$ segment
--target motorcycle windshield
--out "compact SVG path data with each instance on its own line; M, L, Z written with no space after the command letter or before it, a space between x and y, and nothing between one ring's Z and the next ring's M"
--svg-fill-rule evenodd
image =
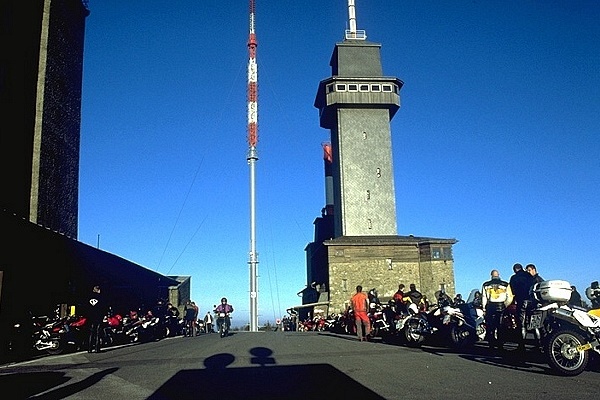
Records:
M478 292L480 296L480 291L477 289L472 289L470 293L466 302L469 303L473 303L477 297Z

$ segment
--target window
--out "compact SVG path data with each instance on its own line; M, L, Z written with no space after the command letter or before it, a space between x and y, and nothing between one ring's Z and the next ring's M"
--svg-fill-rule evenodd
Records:
M348 87L348 91L351 92L357 92L358 90L358 85L356 84L349 84Z
M326 89L326 93L328 93L328 94L333 92L334 90L334 85L332 84L328 85L327 85Z
M368 92L369 90L369 85L367 84L361 84L359 87L360 92Z
M381 90L381 89L380 85L376 84L372 84L374 85L371 85L371 91L374 92L380 92Z
M346 91L346 85L344 84L336 84L336 89L334 90L339 91Z
M392 85L386 84L387 85L382 85L382 91L385 92L392 92Z
M442 255L443 259L449 260L452 259L452 251L451 247L442 247Z
M436 259L451 260L452 258L452 251L451 247L447 246L441 246L439 247L431 247L431 259Z

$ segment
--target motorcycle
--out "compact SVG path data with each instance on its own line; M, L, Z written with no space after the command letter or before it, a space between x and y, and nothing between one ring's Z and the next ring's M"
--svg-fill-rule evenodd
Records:
M432 318L438 318L436 317L432 317L438 310L437 306L435 306L430 310L427 311L418 309L418 306L414 303L410 302L407 306L407 313L401 314L401 317L396 320L396 332L408 347L420 347L426 339L428 337L435 333L437 330L431 323Z
M393 301L391 301L392 304L389 303L384 305L377 303L372 303L369 315L371 327L371 337L380 337L384 339L396 333L396 314L392 307Z
M557 374L565 376L576 376L583 372L587 367L592 354L600 355L600 318L581 307L568 305L570 293L570 285L567 281L552 280L538 283L533 288L533 292L536 299L540 304L528 319L527 329L541 332L541 341L543 352L548 364Z
M134 343L139 341L140 332L142 328L143 319L139 317L138 312L134 310L131 310L128 315L124 316L122 321L123 331L127 341Z
M333 316L334 320L330 328L331 332L350 335L356 335L356 325L353 310L349 309L342 313Z
M79 350L85 346L85 338L87 338L87 331L86 318L81 316L69 316L62 318L57 318L50 320L40 329L34 333L34 347L38 350L47 352L48 354L55 355L61 354L68 349Z
M473 345L477 342L485 339L486 333L486 327L483 310L478 302L477 293L479 293L478 289L473 289L470 294L466 302L457 305L453 305L450 300L445 300L441 308L442 318L442 324L446 326L446 329L449 335L451 345L457 348L469 347Z
M101 340L103 346L108 346L120 344L128 342L128 337L125 333L124 326L124 318L120 314L116 314L111 311L105 319L105 325L102 330Z
M221 338L225 337L229 335L230 323L230 313L223 312L219 312L215 311L218 330Z

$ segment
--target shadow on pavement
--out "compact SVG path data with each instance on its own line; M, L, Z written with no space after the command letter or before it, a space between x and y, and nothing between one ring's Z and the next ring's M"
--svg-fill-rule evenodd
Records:
M118 368L110 368L99 372L81 381L52 390L51 389L64 384L68 382L70 378L65 377L65 372L44 372L22 373L9 374L0 376L0 393L2 393L12 400L29 399L33 396L37 399L48 400L61 399L77 393L93 385L99 381L105 376L115 372Z
M262 347L255 347L250 352L253 356L251 363L257 367L227 368L234 360L234 356L226 353L218 354L208 358L204 362L206 369L184 370L180 371L155 392L148 400L189 399L215 398L222 399L296 399L319 398L358 398L362 400L384 398L349 377L330 365L324 364L315 364L292 366L276 366L270 349Z

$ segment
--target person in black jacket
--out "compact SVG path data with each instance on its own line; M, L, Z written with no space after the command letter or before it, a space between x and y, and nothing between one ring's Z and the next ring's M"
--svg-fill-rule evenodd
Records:
M93 287L91 295L88 298L85 304L85 316L88 322L89 329L88 346L88 352L100 352L101 342L101 331L107 311L107 307L99 285Z
M568 303L570 305L579 307L583 307L582 299L581 295L577 290L576 286L572 285L571 284L571 289L572 291L571 296Z
M530 304L530 290L534 283L533 277L527 272L523 268L522 264L516 262L513 266L514 273L510 278L509 283L518 315L517 322L517 329L519 329L522 334L519 336L518 351L525 351L526 323L527 311Z

